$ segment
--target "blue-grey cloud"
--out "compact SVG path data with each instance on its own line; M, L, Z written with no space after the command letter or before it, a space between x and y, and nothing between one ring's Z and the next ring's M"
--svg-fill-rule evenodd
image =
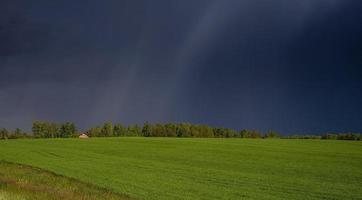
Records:
M58 121L73 120L82 128L108 121L129 123L183 121L238 128L273 129L286 132L361 131L358 120L361 116L361 78L361 29L359 25L361 18L361 2L340 0L270 1L203 0L191 1L140 1L124 0L75 2L71 1L40 1L36 4L28 1L0 1L0 126L29 128L32 120L40 119Z

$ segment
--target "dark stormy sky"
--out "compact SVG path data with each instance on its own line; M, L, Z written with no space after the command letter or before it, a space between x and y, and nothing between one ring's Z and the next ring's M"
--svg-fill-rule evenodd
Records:
M286 133L318 133L328 131L362 131L362 2L357 0L155 0L89 0L85 1L55 0L0 0L0 127L30 129L32 120L43 120L60 122L73 121L82 129L109 121L127 124L150 122L192 122L239 129L244 128L266 130L272 129Z

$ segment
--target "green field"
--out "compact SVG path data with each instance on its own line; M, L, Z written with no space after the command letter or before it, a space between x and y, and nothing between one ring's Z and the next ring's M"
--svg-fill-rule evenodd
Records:
M139 199L304 199L362 199L362 142L340 141L306 140L258 139L210 139L144 138L103 138L84 140L74 139L14 140L0 141L0 160L28 165L48 170L57 174L69 177ZM6 174L3 169L0 174Z

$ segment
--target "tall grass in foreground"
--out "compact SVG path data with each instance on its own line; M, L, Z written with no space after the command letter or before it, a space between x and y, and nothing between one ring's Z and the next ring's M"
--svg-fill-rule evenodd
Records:
M125 197L104 189L72 179L57 175L40 169L4 162L0 162L0 200L74 200L101 200L105 199L114 200L124 200L129 198Z

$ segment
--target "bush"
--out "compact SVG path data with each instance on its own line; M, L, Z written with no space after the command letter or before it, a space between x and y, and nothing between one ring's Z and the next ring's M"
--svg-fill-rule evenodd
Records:
M278 134L276 131L271 131L267 132L267 134L265 136L265 138L280 138L279 132Z

